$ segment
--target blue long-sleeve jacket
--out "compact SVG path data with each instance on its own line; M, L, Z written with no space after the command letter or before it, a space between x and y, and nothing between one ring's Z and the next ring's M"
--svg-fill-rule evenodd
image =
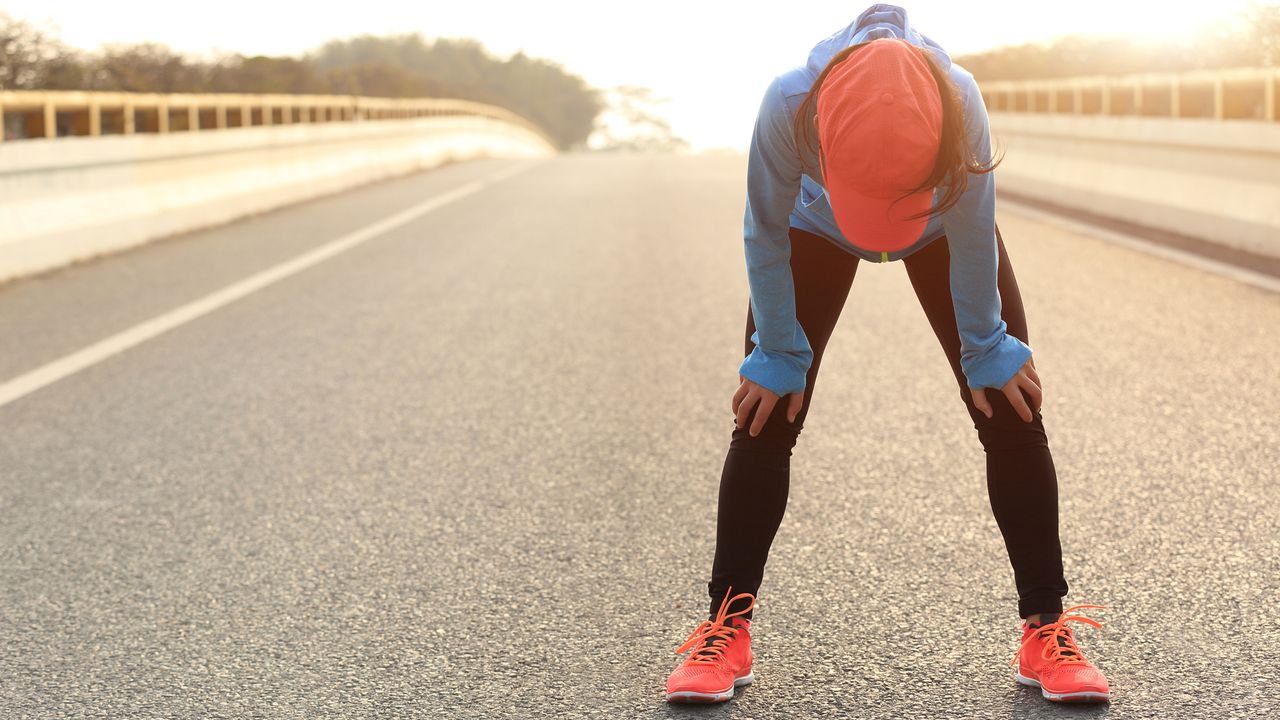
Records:
M857 238L845 238L835 223L822 181L816 152L811 147L797 147L791 124L801 102L830 58L844 47L882 37L900 38L932 52L948 72L963 98L968 138L977 160L988 163L992 154L987 110L972 74L955 64L940 46L911 27L904 8L880 3L865 10L855 22L817 44L805 65L779 75L770 83L760 107L749 152L744 237L747 270L756 332L752 338L756 348L741 364L740 375L780 395L804 391L813 351L795 316L794 286L790 266L789 226L823 236L846 251L870 261L886 262L908 256L945 234L950 250L950 285L961 344L961 365L970 387L1003 387L1031 356L1031 348L1007 333L997 288L998 252L995 231L995 175L969 174L967 189L953 208L931 218L917 242L900 251L885 253L858 248ZM935 206L942 193L935 190Z

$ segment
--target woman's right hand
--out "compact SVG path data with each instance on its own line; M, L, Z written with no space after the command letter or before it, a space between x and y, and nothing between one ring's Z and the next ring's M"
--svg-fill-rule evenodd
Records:
M1023 390L1030 396L1034 409L1038 412L1041 408L1043 397L1042 384L1034 365L1034 359L1029 357L1022 367L1000 390L1008 399L1010 404L1021 420L1030 423L1033 419L1032 410L1024 398ZM989 419L993 417L993 410L985 395L985 388L970 388L975 407Z
M751 414L752 408L757 408L748 433L754 438L760 433L775 407L780 400L780 396L764 387L744 378L739 375L740 385L732 398L732 408L736 418L737 428L743 428ZM804 392L787 394L787 421L793 423L802 407Z

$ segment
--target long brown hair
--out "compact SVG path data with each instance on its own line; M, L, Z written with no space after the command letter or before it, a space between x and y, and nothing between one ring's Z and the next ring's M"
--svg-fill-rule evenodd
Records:
M963 99L946 71L931 54L915 46L910 47L924 58L938 86L942 108L942 126L939 150L934 168L921 184L901 196L898 201L910 195L942 186L946 189L940 202L930 210L912 215L911 219L942 213L956 204L965 191L969 174L983 174L991 172L1001 163L1002 157L984 165L975 157L966 132ZM822 71L801 103L793 120L793 132L797 148L809 147L817 151L817 144L811 133L812 126L808 119L816 106L817 96L827 76L834 68L872 40L848 47L835 54Z

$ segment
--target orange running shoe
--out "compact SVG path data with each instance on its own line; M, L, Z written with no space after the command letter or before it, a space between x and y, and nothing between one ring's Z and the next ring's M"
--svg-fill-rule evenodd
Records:
M1010 664L1018 664L1017 679L1020 684L1041 688L1042 697L1055 702L1107 702L1109 698L1109 685L1106 676L1086 658L1076 643L1071 628L1065 624L1075 620L1101 629L1101 624L1090 618L1070 613L1085 609L1104 609L1095 605L1079 605L1069 608L1054 622L1032 627L1024 623L1022 644L1018 653Z
M750 621L742 616L755 607L755 597L748 592L731 597L727 593L715 617L700 624L676 651L678 655L692 649L692 654L669 675L666 686L666 700L674 702L709 703L724 701L732 698L736 687L748 685L753 681L752 668L753 657L750 646L751 639L749 633ZM747 607L731 613L727 612L729 606L741 599L749 600Z

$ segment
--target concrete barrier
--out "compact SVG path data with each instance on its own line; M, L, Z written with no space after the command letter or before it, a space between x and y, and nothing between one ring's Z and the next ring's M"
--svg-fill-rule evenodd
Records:
M33 273L365 183L458 160L486 156L529 157L554 154L551 144L530 128L490 117L445 116L398 120L259 126L204 132L121 135L28 140L0 144L0 281Z
M1275 258L1280 257L1280 124L1264 121L1139 117L1013 112L991 112L992 133L1006 157L996 173L998 187L1039 200L1190 237L1226 247Z

